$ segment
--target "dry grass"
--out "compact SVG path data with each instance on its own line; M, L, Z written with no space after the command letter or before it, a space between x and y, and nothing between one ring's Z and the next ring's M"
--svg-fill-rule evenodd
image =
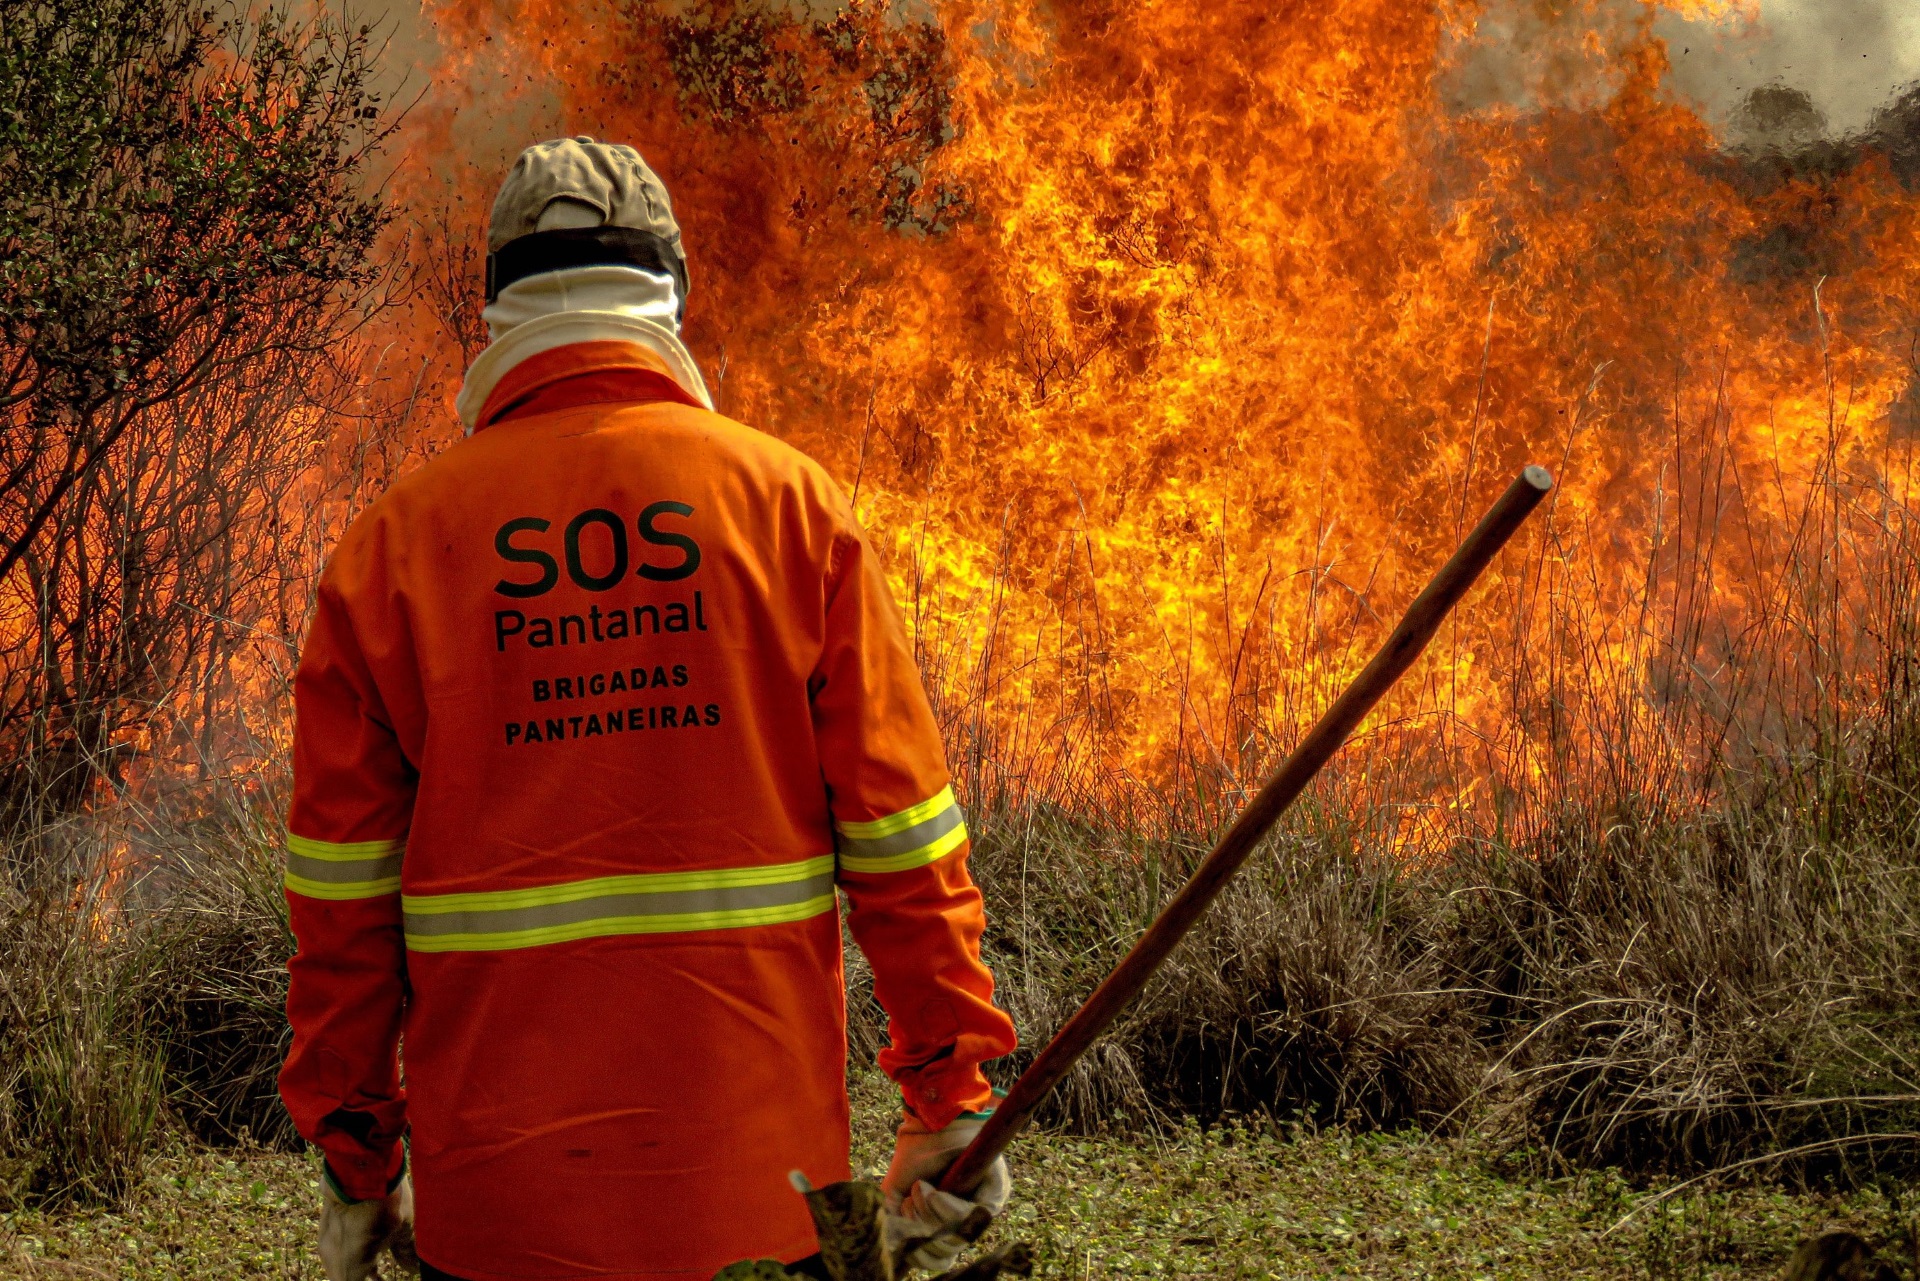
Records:
M1430 827L1413 857L1396 840L1399 773L1376 736L1306 797L1136 1005L1065 1083L1046 1119L1075 1132L1126 1134L1257 1116L1360 1129L1473 1134L1546 1175L1613 1166L1639 1177L1688 1177L1715 1170L1859 1187L1920 1171L1920 630L1920 554L1904 554L1872 605L1878 664L1764 752L1720 756L1708 778L1659 771L1633 756L1648 708L1586 735L1610 751L1606 767L1551 774L1509 827ZM273 1088L289 1035L281 1012L290 944L278 882L281 799L256 781L191 817L142 815L129 841L151 871L107 930L67 884L0 904L0 1176L16 1200L115 1199L136 1179L162 1112L200 1141L296 1144ZM1169 792L1157 812L1070 809L1015 790L988 791L973 804L974 866L993 917L986 953L1028 1046L994 1070L1008 1080L1133 942L1203 854L1227 797ZM855 1057L869 1062L885 1032L858 958L848 967ZM1698 727L1712 709L1696 699L1671 715Z
M288 960L295 950L281 885L281 835L276 808L255 804L232 805L216 819L176 832L159 873L142 896L147 902L128 923L118 964L119 981L164 1053L173 1114L198 1138L213 1143L255 1142L297 1149L301 1143L278 1096L277 1077L292 1040L285 1014Z
M13 903L0 918L0 1203L26 1201L57 1203L118 1200L137 1184L161 1123L164 1085L159 1053L115 981L110 955L88 931L86 920L61 905Z
M1557 844L1531 851L1465 846L1451 859L1413 867L1354 844L1341 826L1304 815L1248 870L1116 1030L1061 1090L1049 1118L1089 1132L1175 1116L1304 1115L1317 1122L1481 1132L1554 1168L1616 1166L1647 1173L1691 1173L1739 1163L1852 1183L1920 1166L1920 857L1877 829L1825 836L1790 811L1759 809L1712 814L1684 827L1615 823L1600 840L1563 832ZM1036 813L987 815L977 822L975 865L994 917L987 953L1029 1047L1001 1066L1010 1075L1118 958L1197 856L1194 844L1151 842ZM884 1025L856 975L855 1045L875 1049Z

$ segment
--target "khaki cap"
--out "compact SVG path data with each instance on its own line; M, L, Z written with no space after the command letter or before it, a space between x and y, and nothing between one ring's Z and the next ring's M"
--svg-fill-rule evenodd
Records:
M585 136L541 143L523 150L504 180L491 214L485 293L489 304L516 281L547 272L594 265L627 265L671 275L676 287L676 323L684 318L690 284L680 231L665 186L633 147L600 142ZM564 203L564 217L542 218L555 203Z
M522 152L504 180L492 210L488 247L492 253L520 237L536 232L542 214L556 200L573 201L597 210L603 226L630 228L657 236L676 252L680 252L681 235L665 186L634 148L581 136L535 144Z

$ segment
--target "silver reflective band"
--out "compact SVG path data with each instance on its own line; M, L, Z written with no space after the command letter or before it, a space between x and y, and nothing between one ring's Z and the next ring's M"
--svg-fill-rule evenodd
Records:
M610 935L691 932L793 922L835 910L833 857L823 856L794 863L703 872L648 874L599 878L522 890L404 897L403 916L407 947L426 952L514 949Z
M289 852L286 869L289 875L305 880L338 886L381 881L400 876L404 856L398 854L372 859L349 862L328 862Z

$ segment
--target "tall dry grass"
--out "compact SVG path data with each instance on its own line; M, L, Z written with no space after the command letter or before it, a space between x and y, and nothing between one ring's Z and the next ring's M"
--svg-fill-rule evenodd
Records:
M1868 830L1825 836L1788 811L1707 814L1689 825L1617 823L1599 840L1570 833L1555 847L1462 849L1455 858L1415 866L1355 843L1351 827L1326 810L1298 816L1234 887L1100 1049L1075 1072L1050 1111L1057 1123L1124 1127L1172 1114L1299 1113L1317 1122L1476 1131L1554 1162L1688 1173L1744 1161L1849 1178L1920 1161L1920 854ZM1030 1041L1002 1070L1010 1075L1118 958L1194 862L1197 849L1030 812L987 815L977 826L975 864L995 920L987 944L1002 996ZM874 1050L883 1025L869 1000L856 1003L856 1043Z
M214 1143L249 1142L296 1147L300 1141L278 1097L277 1076L292 1041L285 1011L288 960L295 950L281 885L283 834L279 807L267 792L236 795L207 818L173 831L162 861L118 934L118 982L162 1055L172 1115L197 1139Z
M86 916L67 905L13 900L0 913L0 1200L54 1202L115 1199L133 1188L163 1119L164 1073L157 1047L117 980L111 950L93 933Z

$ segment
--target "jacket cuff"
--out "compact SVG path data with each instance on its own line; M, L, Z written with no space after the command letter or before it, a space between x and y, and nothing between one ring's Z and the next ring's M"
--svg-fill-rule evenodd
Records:
M403 1143L395 1143L383 1159L376 1153L364 1151L352 1154L328 1153L323 1160L323 1179L328 1189L338 1200L349 1205L363 1201L383 1199L397 1187L406 1173L406 1151Z
M976 1064L939 1073L937 1064L900 1082L904 1106L929 1130L939 1131L968 1113L980 1114L991 1113L997 1101L996 1093Z
M956 1119L960 1121L985 1121L991 1117L1000 1104L1007 1096L1006 1090L995 1087L991 1091L991 1099L985 1107L961 1112Z

